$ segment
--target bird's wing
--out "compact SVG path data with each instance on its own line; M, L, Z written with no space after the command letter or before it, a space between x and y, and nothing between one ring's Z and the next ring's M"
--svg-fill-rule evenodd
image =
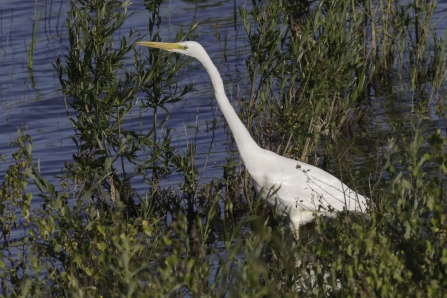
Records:
M276 177L275 181L270 181L271 187L276 186L276 195L285 205L303 210L315 211L326 213L332 208L339 211L344 209L351 210L361 210L358 208L364 201L364 197L358 195L351 189L334 176L316 167L286 158L280 160L276 159L278 172L277 175L270 175Z

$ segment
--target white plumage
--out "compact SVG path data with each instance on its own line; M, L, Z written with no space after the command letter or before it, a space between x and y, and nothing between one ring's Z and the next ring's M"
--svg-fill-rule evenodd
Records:
M257 192L272 207L277 204L280 211L289 218L292 230L297 238L299 225L313 220L313 213L329 216L335 216L334 211L350 210L363 212L366 207L366 198L358 194L332 175L314 166L278 155L270 151L260 148L252 138L248 131L241 121L225 94L224 87L220 74L203 47L198 42L188 41L177 43L143 42L138 42L139 45L162 49L183 54L195 58L201 62L210 76L215 92L217 102L233 134L242 160L252 178Z

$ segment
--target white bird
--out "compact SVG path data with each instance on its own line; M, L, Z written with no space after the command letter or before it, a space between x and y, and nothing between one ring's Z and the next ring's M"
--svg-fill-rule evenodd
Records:
M226 96L222 79L217 69L205 50L199 43L192 41L175 43L149 42L136 42L142 46L161 49L190 56L201 62L210 76L218 104L233 134L241 158L253 180L256 192L273 208L277 203L278 209L288 218L292 231L297 239L300 224L311 222L314 218L314 214L324 215L334 217L337 211L347 210L364 212L366 208L366 198L348 187L337 178L321 169L311 165L275 154L258 146L240 119Z

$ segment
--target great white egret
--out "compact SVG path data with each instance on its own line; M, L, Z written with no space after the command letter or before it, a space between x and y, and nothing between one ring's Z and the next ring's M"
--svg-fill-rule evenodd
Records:
M311 222L314 218L313 213L334 217L336 215L335 211L349 210L362 212L366 207L365 197L358 194L332 175L317 167L278 155L270 151L260 148L253 139L230 103L225 93L222 79L217 69L205 50L199 43L192 41L175 43L149 42L136 42L142 46L161 49L190 56L201 62L210 76L218 104L234 136L240 156L245 166L252 177L256 192L267 202L270 207L277 205L282 213L288 217L291 228L297 238L300 224Z

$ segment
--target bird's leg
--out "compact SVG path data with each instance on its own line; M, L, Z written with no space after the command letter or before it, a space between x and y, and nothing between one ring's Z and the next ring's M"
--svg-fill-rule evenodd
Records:
M299 239L299 225L297 226L294 224L290 217L288 217L288 222L290 230L294 238L295 239L291 239L292 243L291 244L291 251L294 255L295 259L295 264L296 268L300 267L301 263L301 259L300 256L295 255L296 251L295 248Z
M299 239L299 225L296 226L290 218L289 219L289 227L296 241L300 240Z

